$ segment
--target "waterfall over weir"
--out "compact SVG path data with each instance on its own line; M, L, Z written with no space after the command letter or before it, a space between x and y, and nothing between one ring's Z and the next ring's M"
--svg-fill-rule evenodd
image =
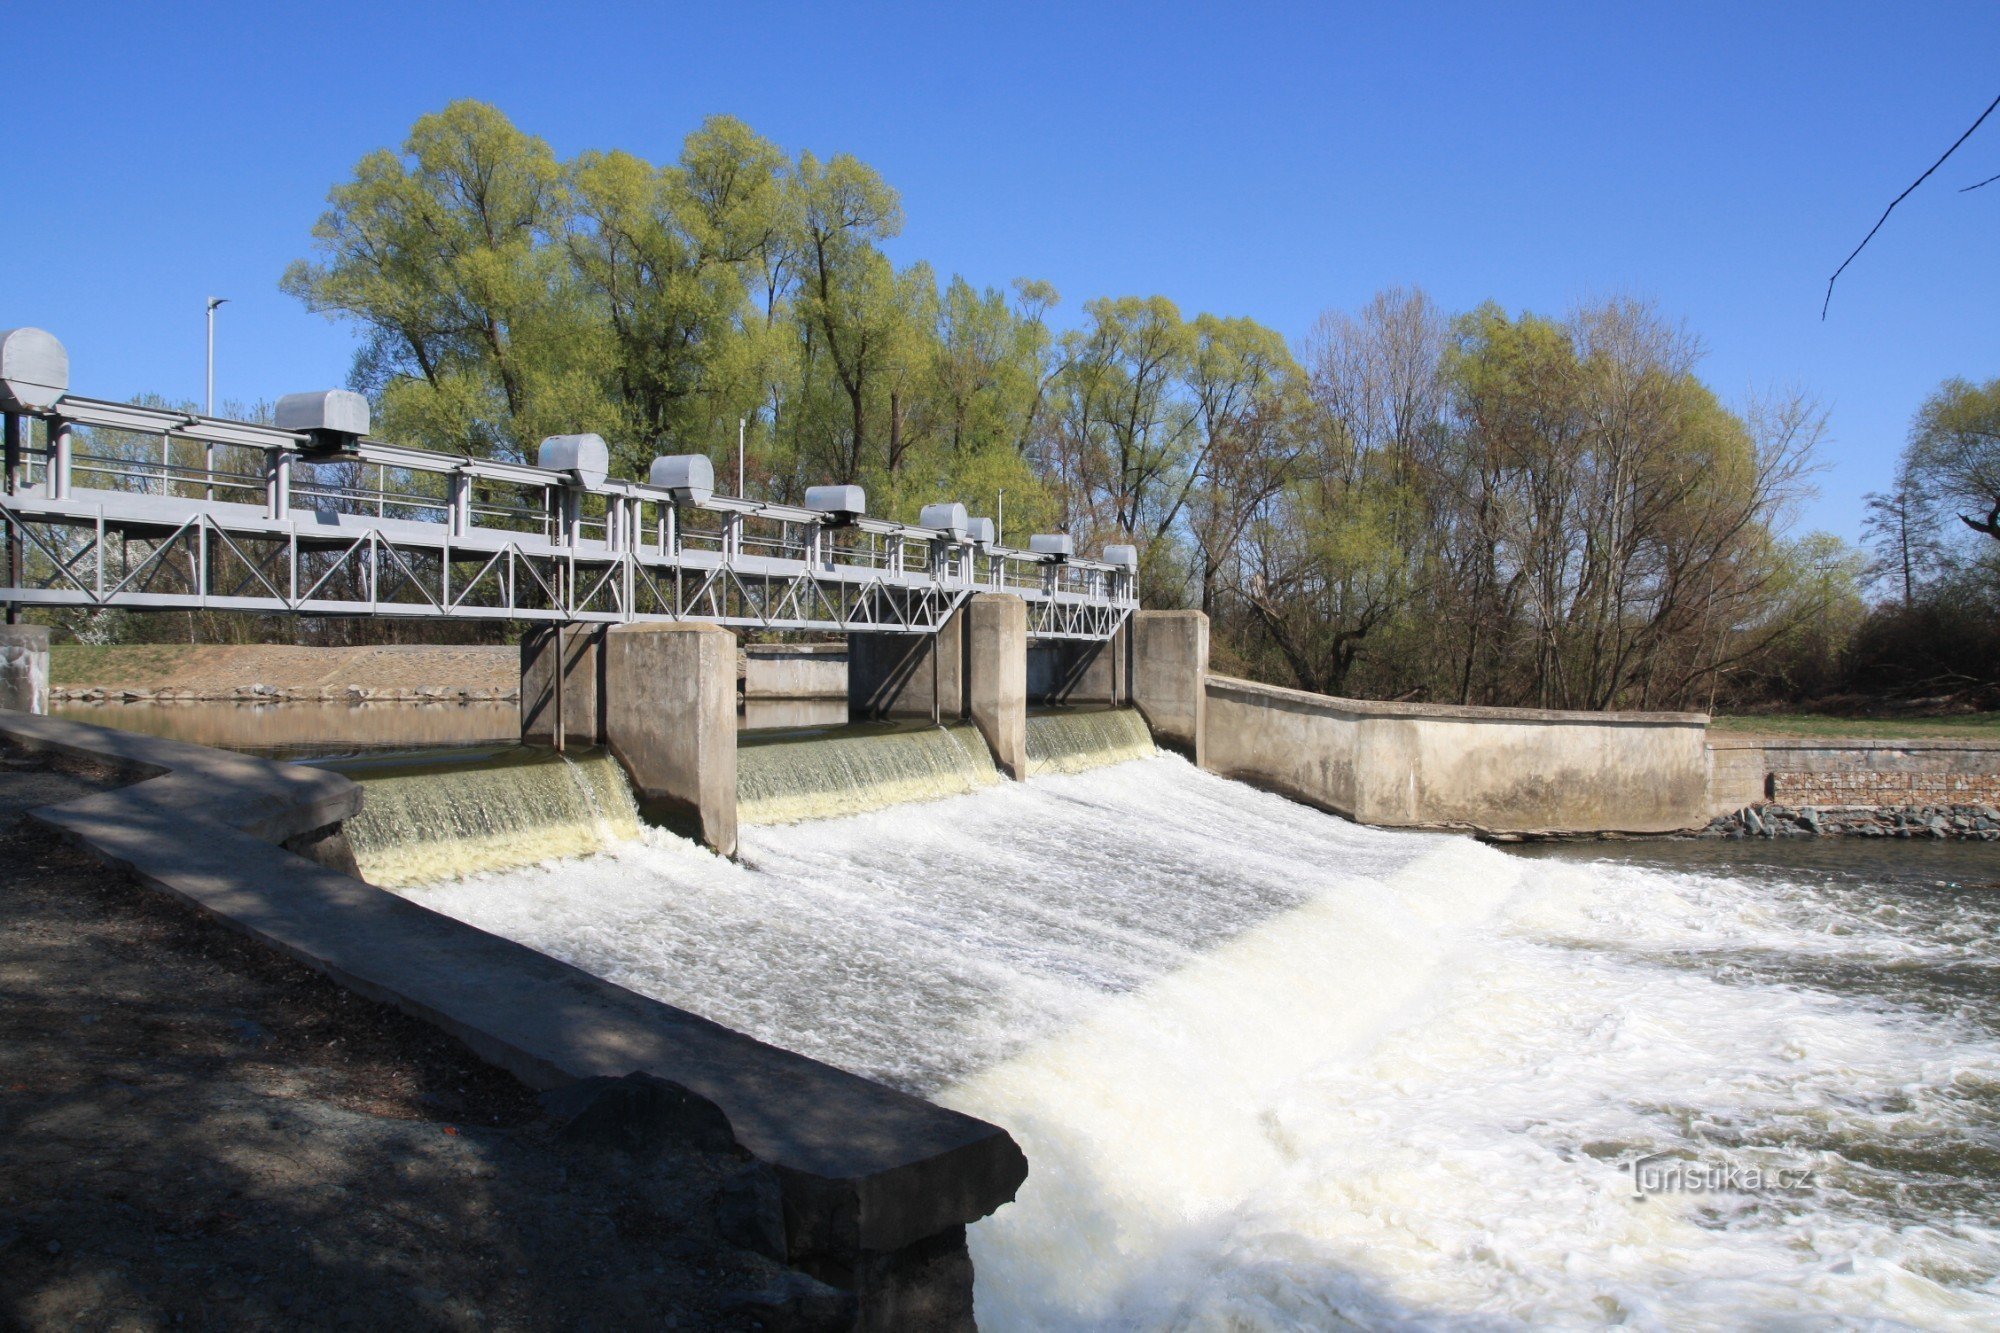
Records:
M552 751L510 747L471 759L461 755L334 763L364 788L363 812L344 826L364 876L375 885L396 888L592 853L639 834L638 812L621 768L606 751L585 751L563 756Z
M1031 714L1027 719L1026 742L1031 774L1074 774L1107 765L1154 756L1156 749L1148 727L1136 708L1102 708L1098 709L1063 709Z
M596 858L417 888L412 899L724 1024L1006 1125L1033 1164L1018 1200L971 1228L980 1325L988 1330L1414 1328L1488 1332L1545 1327L2000 1327L2000 1166L1990 1148L2000 1101L2000 1021L1992 1017L2000 907L1966 887L1938 892L1931 925L1909 919L1921 897L1724 865L1679 868L1523 859L1458 838L1362 828L1161 757L844 819L745 830L740 864L665 838L625 842ZM1705 1170L1812 1169L1809 1188L1635 1196L1634 1158ZM1934 1006L1882 990L1913 974L1936 978Z
M985 741L971 724L956 723L940 727L903 724L865 725L746 741L738 751L738 813L745 825L779 825L865 813L890 806L969 794L1001 781ZM1156 754L1146 723L1134 709L1064 710L1033 714L1027 720L1027 746L1031 774L1074 773Z
M1001 777L979 732L967 723L948 726L865 726L800 737L776 737L740 745L738 753L738 818L744 824L786 824L877 810L892 805L965 794L999 783Z

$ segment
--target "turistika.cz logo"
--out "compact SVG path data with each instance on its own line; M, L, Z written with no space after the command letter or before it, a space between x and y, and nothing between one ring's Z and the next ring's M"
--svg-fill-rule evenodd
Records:
M1619 1170L1631 1174L1635 1200L1643 1201L1656 1194L1746 1194L1807 1191L1816 1187L1814 1169L1803 1167L1779 1167L1688 1159L1665 1151L1629 1159L1619 1164Z

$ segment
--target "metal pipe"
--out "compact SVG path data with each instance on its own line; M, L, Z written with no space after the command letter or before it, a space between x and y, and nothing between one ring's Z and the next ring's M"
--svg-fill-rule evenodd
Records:
M66 500L70 497L73 460L73 429L69 422L53 417L48 423L50 442L49 460L46 476L46 490L51 499Z
M22 447L22 423L19 414L9 412L4 415L4 492L10 496L15 494ZM23 562L23 553L18 521L10 521L8 525L7 553L8 573L8 587L20 587ZM5 622L10 625L18 623L18 604L9 600L5 612Z
M227 302L228 298L218 298L210 296L207 300L206 313L207 329L205 415L212 417L214 413L214 349L215 312L218 306Z

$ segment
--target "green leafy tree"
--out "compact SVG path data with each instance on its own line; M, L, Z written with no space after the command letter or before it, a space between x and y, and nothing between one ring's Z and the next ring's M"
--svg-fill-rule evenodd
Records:
M610 423L615 413L598 386L606 340L551 241L567 226L571 201L563 172L544 140L522 133L493 107L461 100L417 121L400 154L383 149L361 160L351 181L335 187L314 233L319 258L290 265L281 285L315 311L357 320L367 340L357 360L356 381L378 397L385 429L434 447L522 457L540 435Z
M1977 385L1960 378L1946 381L1919 411L1902 466L1910 483L1936 503L1952 509L1967 528L2000 541L2000 378Z

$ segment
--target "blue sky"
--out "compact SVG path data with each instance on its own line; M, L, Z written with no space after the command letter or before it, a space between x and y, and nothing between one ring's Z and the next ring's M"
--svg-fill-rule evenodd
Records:
M1165 293L1185 310L1251 315L1296 338L1325 307L1354 307L1384 285L1420 284L1453 309L1487 300L1552 314L1594 295L1642 295L1703 337L1706 377L1726 398L1795 385L1816 394L1832 412L1821 492L1800 525L1857 536L1862 493L1885 483L1914 408L1944 376L2000 376L2000 188L1960 195L1958 187L2000 172L2000 114L1902 208L1840 283L1828 322L1818 318L1825 279L1888 202L1999 93L2000 10L1989 4L1320 6L1067 5L961 6L586 5L100 5L16 0L7 9L6 206L0 209L0 323L47 326L69 345L79 392L200 396L203 298L230 296L219 322L218 397L247 399L343 382L353 338L276 291L285 262L303 254L326 191L368 150L398 143L416 117L462 95L490 100L561 153L615 146L663 161L705 114L731 112L789 149L857 153L903 192L909 225L893 251L988 285L1030 275L1055 282L1072 312L1091 295Z

